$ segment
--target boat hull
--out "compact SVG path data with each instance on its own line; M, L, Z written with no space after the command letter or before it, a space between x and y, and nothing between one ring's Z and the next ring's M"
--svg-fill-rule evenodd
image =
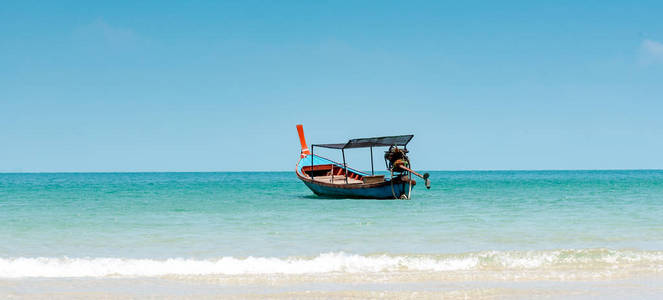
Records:
M397 199L403 194L407 195L408 193L409 187L407 183L394 183L392 192L392 185L388 182L379 186L350 188L346 186L341 185L337 187L318 184L314 182L302 180L311 191L317 195L326 197L345 198L379 199Z
M343 168L341 164L317 155L308 155L300 159L295 169L297 176L311 191L317 195L326 197L343 198L382 199L400 199L402 195L410 195L410 188L414 188L416 182L412 179L409 184L407 180L403 181L398 178L372 183L363 183L359 182L355 179L350 183L336 183L314 180L303 171L304 166L327 166L332 165L339 170ZM348 173L359 174L363 176L369 176L369 174L348 168ZM313 167L309 170L316 170Z

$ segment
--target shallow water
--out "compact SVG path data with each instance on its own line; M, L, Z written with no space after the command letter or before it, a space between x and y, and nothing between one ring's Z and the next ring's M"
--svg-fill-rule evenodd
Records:
M543 280L564 280L600 278L615 280L644 275L659 278L663 269L663 171L493 171L489 172L431 172L432 188L426 191L420 183L413 191L413 200L374 201L317 198L290 172L252 173L120 173L0 174L0 278L96 278L136 276L265 276L271 274L287 274L304 278L334 274L374 276L380 274L397 278L419 278L427 282L450 277L509 281L526 276Z

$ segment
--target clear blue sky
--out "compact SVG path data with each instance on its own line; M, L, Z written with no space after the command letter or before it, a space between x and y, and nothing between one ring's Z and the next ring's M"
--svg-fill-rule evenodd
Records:
M300 150L294 124L303 123L309 141L319 143L344 141L349 138L414 133L412 160L416 168L447 170L484 169L594 169L663 168L663 1L478 1L290 1L110 1L106 3L58 1L3 1L0 11L0 171L188 171L293 170ZM348 155L365 167L367 154L358 149Z

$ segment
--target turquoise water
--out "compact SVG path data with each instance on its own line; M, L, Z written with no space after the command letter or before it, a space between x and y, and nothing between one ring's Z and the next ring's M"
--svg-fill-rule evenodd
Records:
M144 259L154 262L175 258L198 262L218 261L222 258L232 259L239 265L249 257L267 258L289 263L293 257L309 262L340 255L345 261L353 255L363 258L390 257L426 257L440 261L440 257L479 257L487 253L518 254L519 259L538 259L559 249L574 251L575 255L607 255L616 251L631 251L631 255L647 255L655 264L663 265L663 171L505 171L469 172L431 172L432 188L426 191L421 184L414 189L412 200L377 201L373 200L325 199L314 196L291 172L243 173L118 173L0 174L0 270L0 276L16 276L27 269L19 261L32 263L27 276L41 276L39 262L32 259L83 259L91 263L100 258L127 260ZM179 266L163 272L177 273ZM334 262L316 261L321 265Z

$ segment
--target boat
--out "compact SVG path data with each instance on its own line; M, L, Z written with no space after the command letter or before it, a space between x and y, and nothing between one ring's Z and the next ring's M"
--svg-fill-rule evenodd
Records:
M411 199L412 190L416 183L411 174L423 179L427 188L430 188L429 173L420 174L412 170L408 155L407 145L414 136L410 135L389 136L351 139L344 143L322 144L311 144L310 150L307 146L302 125L298 123L297 128L301 146L300 158L295 169L297 177L316 195L325 197L346 198L377 199ZM370 148L371 158L371 173L360 171L346 166L345 150L354 148ZM375 175L373 155L373 148L386 147L384 158L389 178L384 175ZM316 147L340 150L342 155L343 162L337 162L313 153Z

